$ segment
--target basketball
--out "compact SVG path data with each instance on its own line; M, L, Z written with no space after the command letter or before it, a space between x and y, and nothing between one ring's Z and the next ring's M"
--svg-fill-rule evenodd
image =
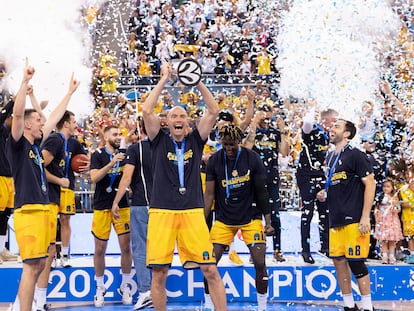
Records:
M181 83L187 86L193 86L197 85L200 81L202 76L202 71L201 66L196 60L189 58L181 61L178 66L177 70L177 74L179 79Z
M73 172L79 173L80 171L80 167L85 166L88 162L89 164L89 157L85 154L75 154L71 159L71 168Z

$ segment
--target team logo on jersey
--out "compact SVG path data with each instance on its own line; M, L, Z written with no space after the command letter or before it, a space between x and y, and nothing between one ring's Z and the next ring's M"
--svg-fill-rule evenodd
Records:
M203 254L203 260L209 260L210 258L209 252L208 251L204 251Z

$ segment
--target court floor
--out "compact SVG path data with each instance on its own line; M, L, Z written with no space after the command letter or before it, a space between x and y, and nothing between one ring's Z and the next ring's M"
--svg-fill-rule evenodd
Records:
M308 311L332 311L343 310L340 302L328 302L324 303L318 301L314 302L311 301L307 302L282 302L268 303L268 311ZM95 311L110 311L133 310L133 306L128 306L117 303L106 303L104 307L100 308L95 308L92 303L82 302L68 302L64 303L61 302L57 303L52 303L51 306L52 310ZM396 311L410 311L414 310L414 301L378 301L373 303L377 311L395 310ZM183 311L203 311L201 303L169 303L166 310ZM236 303L228 302L228 311L254 311L258 309L255 304L247 303ZM10 304L0 303L0 311L6 311L9 305ZM141 309L144 310L155 310L153 309Z

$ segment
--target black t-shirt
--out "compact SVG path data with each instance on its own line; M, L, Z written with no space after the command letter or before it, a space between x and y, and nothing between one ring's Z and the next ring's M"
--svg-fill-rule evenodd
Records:
M302 131L302 141L301 148L297 170L297 175L324 176L323 168L322 166L325 160L327 151L329 147L329 138L328 134L321 129L315 126L310 133L306 134Z
M280 130L270 127L266 130L258 129L256 131L255 142L252 149L253 150L258 153L266 169L267 179L267 183L270 183L274 181L274 179L278 177L278 159L279 147L281 140Z
M241 146L238 161L226 159L227 167L227 180L226 178L224 156L224 150L218 151L211 156L207 164L207 170L206 181L215 181L215 216L217 220L229 225L241 225L249 223L252 219L261 219L263 213L255 206L254 181L261 179L265 181L267 177L263 163L258 154ZM227 191L229 191L229 196L226 201Z
M327 200L329 212L330 227L336 227L359 222L362 214L364 198L364 193L365 187L361 179L373 173L373 168L366 154L359 150L351 147L348 144L339 155L337 162L336 159L338 155L331 152L327 154L327 175L330 169L333 165L334 169L331 180L331 184L328 189L327 196ZM336 162L335 166L333 164Z
M46 150L52 154L54 158L53 159L46 168L51 174L59 178L65 177L65 171L66 167L65 156L64 139L61 134L55 132L50 134L47 138L42 144L41 149ZM48 182L49 190L49 198L51 203L60 204L60 186L54 183Z
M46 176L42 177L46 186L46 191L42 191L42 180L41 171L44 174L44 161L41 154L38 140L33 146L23 135L16 143L10 134L6 144L6 151L7 157L11 166L15 189L15 193L14 204L15 208L19 208L23 205L28 204L49 204L49 198L47 188ZM39 164L36 148L41 159Z
M14 102L10 101L5 105L5 106L1 108L0 115L0 159L2 159L0 162L0 176L10 177L12 176L11 167L7 159L5 150L6 148L6 141L9 136L9 131L4 123L8 117L10 115L14 105Z
M142 141L131 145L128 149L126 153L127 157L126 158L125 164L129 164L134 166L134 172L132 177L131 186L132 193L131 202L131 206L149 206L151 195L153 181L153 177L152 158L150 146L149 141L146 139Z
M381 154L386 154L388 159L394 155L399 155L400 151L401 142L405 133L406 124L402 124L395 120L382 120L380 121L375 121L377 131L374 138L376 143L376 150Z
M99 210L111 209L122 174L124 163L125 165L125 160L120 162L118 168L116 164L109 170L103 178L96 183L93 202L94 209ZM111 160L111 156L107 152L105 147L98 149L92 154L91 159L90 169L100 169L107 165ZM118 204L120 208L128 206L126 196L124 195ZM109 186L110 186L111 176L115 176L114 181L111 187L113 191L109 192L107 190Z
M156 137L151 141L154 175L150 207L174 210L183 210L204 207L200 170L200 166L203 149L205 142L201 138L197 128L185 137L184 162L184 186L186 190L184 194L179 193L180 184L179 179L177 156L175 146L170 135L161 129Z

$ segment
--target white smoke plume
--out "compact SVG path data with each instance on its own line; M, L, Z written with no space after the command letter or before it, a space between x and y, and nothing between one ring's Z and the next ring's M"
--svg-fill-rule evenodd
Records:
M357 0L338 0L334 1L316 0L296 0L290 10L283 16L280 33L277 39L279 54L277 61L277 66L281 74L281 81L279 93L282 97L292 96L303 99L315 99L321 109L328 108L334 108L350 120L354 121L364 101L374 99L380 76L380 63L377 55L384 47L387 41L394 40L400 26L398 17L384 0L361 1Z
M0 28L3 32L0 36L0 59L5 62L7 70L6 87L13 95L18 88L22 77L26 56L35 70L35 75L31 82L34 88L35 94L39 101L48 100L49 104L45 111L47 115L59 102L67 92L72 71L81 84L69 104L68 109L74 112L79 116L89 114L93 108L93 103L90 94L91 69L89 63L89 55L90 43L87 26L81 26L81 9L93 2L78 0L45 0L39 1L15 0L3 4L0 16ZM99 7L100 1L94 1L94 5ZM30 106L29 99L26 106Z

